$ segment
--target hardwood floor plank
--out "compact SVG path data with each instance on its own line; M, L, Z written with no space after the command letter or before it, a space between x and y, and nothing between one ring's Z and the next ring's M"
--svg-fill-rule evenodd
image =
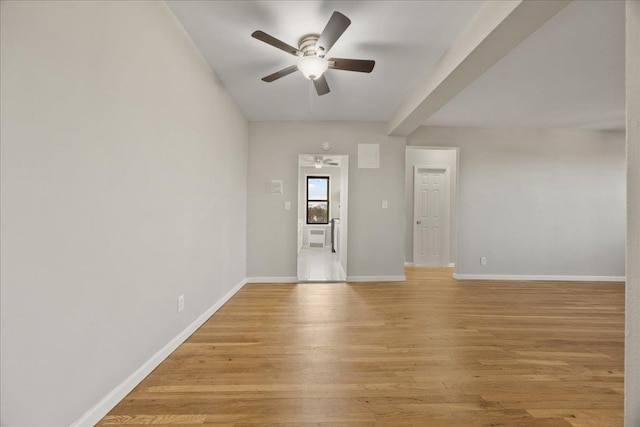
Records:
M624 283L456 281L451 278L451 269L406 268L406 283L257 284L245 286L102 420L99 424L158 425L297 426L419 426L440 427L499 426L518 427L623 426Z
M144 415L128 416L108 415L101 420L101 424L114 424L137 425L189 425L196 425L203 424L207 416L197 415Z

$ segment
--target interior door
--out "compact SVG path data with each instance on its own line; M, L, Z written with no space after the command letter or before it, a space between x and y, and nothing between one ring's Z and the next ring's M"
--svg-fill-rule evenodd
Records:
M439 267L448 265L449 239L449 196L448 171L444 168L432 168L416 166L414 174L414 231L413 235L414 245L414 266L430 266Z

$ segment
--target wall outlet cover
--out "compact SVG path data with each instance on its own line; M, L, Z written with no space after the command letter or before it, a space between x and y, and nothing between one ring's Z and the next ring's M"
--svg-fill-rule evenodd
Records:
M178 312L182 312L184 309L184 295L180 295L178 298Z

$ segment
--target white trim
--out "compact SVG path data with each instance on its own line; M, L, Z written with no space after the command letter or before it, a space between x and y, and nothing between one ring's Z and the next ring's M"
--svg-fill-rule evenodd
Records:
M459 280L497 280L520 281L564 281L597 282L623 282L626 280L625 276L588 276L566 275L502 275L480 274L464 274L454 273L452 278Z
M342 277L346 278L347 276L347 275L339 261L338 260L338 265L340 269L341 277Z
M406 267L412 267L414 265L413 262L406 262L405 260L404 265Z
M346 279L347 282L393 282L406 281L406 276L402 275L394 276L388 275L390 276L348 276Z
M298 278L294 276L287 276L285 277L249 277L246 279L246 283L254 284L259 283L298 283Z
M460 151L460 147L442 146L433 146L413 145L406 145L405 150L406 151L410 149L419 149L440 150L454 150L458 152Z
M246 278L236 285L220 299L157 352L121 383L117 386L72 424L71 427L90 427L95 425L146 377L219 309L247 283Z

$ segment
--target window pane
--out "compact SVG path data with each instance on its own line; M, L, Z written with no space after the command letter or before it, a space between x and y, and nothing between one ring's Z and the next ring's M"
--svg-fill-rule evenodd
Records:
M328 178L308 178L308 200L328 200Z
M328 202L308 202L307 217L307 224L328 224Z

